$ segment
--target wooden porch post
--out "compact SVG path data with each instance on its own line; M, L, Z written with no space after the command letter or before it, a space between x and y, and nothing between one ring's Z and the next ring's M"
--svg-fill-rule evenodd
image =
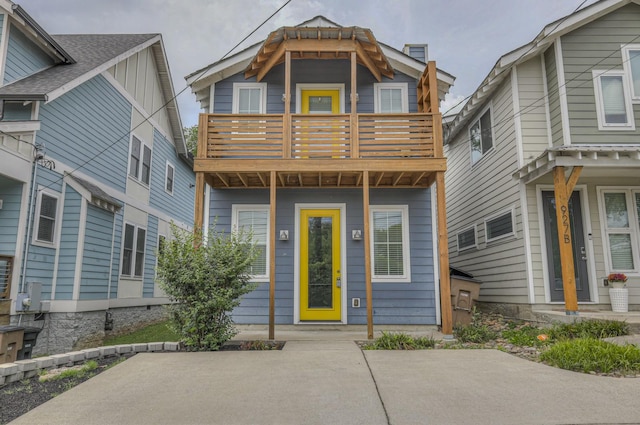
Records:
M351 158L359 158L359 134L357 118L357 55L355 51L351 53L351 94L350 98L351 102L350 126L351 140Z
M574 263L572 239L571 238L571 218L569 213L568 202L581 172L582 167L574 167L568 180L565 180L564 166L556 166L553 171L554 183L554 190L556 206L556 213L559 245L565 306L566 315L578 315L578 310Z
M204 222L204 212L205 182L204 173L198 172L196 175L195 196L194 215L194 231L202 230L204 232L203 226Z
M283 123L284 127L283 136L284 137L283 144L284 153L283 157L286 159L291 158L291 148L292 150L291 141L291 52L287 50L285 53L285 94L284 117Z
M275 331L274 327L275 321L275 300L276 252L275 254L276 246L276 171L271 171L270 176L270 222L269 249L270 253L269 258L270 265L269 282L269 339L271 340L275 339Z
M365 265L365 279L366 291L367 313L367 335L368 339L373 339L373 319L372 296L371 258L370 224L370 211L369 188L369 171L363 171L363 195L364 235L363 239L364 243Z
M453 328L452 323L451 290L450 285L449 264L448 237L446 215L445 185L444 172L436 172L436 191L437 213L437 224L439 264L439 268L441 316L441 321L442 333L446 335L452 335Z

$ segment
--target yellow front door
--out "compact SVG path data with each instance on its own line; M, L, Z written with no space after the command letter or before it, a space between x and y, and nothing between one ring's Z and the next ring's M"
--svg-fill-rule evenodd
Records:
M341 273L340 266L341 262L340 241L340 209L301 209L300 216L300 321L341 321Z
M301 90L301 112L304 114L336 114L340 113L339 90Z

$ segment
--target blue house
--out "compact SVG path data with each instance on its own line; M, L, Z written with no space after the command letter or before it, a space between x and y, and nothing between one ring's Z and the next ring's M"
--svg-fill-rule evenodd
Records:
M407 45L402 52L377 41L369 28L343 27L320 16L299 25L277 29L262 42L185 77L205 112L200 116L198 153L193 165L196 173L196 225L207 227L215 220L218 230L251 229L262 254L253 266L254 279L261 284L243 299L233 316L236 323L267 324L272 338L275 324L367 324L370 337L373 324L442 324L444 330L450 334L450 299L448 269L444 191L445 158L442 153L442 128L438 105L453 83L454 78L427 62L427 45Z
M104 336L105 329L119 329L159 319L163 313L160 306L169 302L155 282L156 252L163 238L169 235L171 221L185 228L192 224L195 179L183 134L161 35L155 34L83 35L49 35L18 5L3 0L0 4L0 105L3 109L0 130L0 323L18 323L42 328L35 351L52 353L79 348L92 339Z

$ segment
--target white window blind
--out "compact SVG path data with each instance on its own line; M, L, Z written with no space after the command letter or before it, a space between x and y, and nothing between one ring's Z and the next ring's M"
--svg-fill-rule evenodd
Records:
M613 124L623 124L628 122L627 117L622 76L613 76L605 75L601 77L603 106L606 123Z
M373 251L374 263L374 275L379 276L403 276L405 272L404 267L403 236L403 223L401 211L373 211L373 229L374 235L373 239L374 247Z
M633 252L631 238L631 232L629 216L629 212L627 208L626 195L624 192L608 192L604 194L604 203L606 218L606 225L612 270L618 271L633 270L634 266Z
M402 103L402 92L400 88L380 88L380 113L399 113L403 112Z
M234 229L241 230L245 232L251 232L252 236L252 241L257 252L257 257L251 265L249 272L255 280L267 280L269 275L268 258L269 224L269 206L257 205L233 205L233 219L232 225Z
M243 114L257 114L261 113L261 103L262 105L261 96L261 88L238 88L238 113Z
M53 243L54 241L55 226L58 200L54 197L43 193L41 195L40 204L39 219L37 237L38 241Z

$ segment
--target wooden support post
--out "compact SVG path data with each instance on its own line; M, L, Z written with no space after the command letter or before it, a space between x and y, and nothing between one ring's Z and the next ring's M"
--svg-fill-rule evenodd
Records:
M357 55L355 51L351 53L351 94L350 98L351 102L350 127L351 141L351 158L359 158L359 133L357 113L357 96L358 98L357 89Z
M446 213L445 186L444 172L436 172L436 179L437 224L438 245L439 263L439 268L441 316L441 321L442 333L445 335L452 335L453 330L452 321L451 291L450 284L449 263L448 240Z
M271 171L270 176L270 228L269 243L270 251L269 260L270 264L269 283L269 339L271 340L275 339L275 301L276 251L276 181L277 183L276 171Z
M372 295L371 253L370 226L370 210L369 187L369 172L364 170L362 179L363 185L363 195L364 235L363 240L364 244L365 264L365 278L366 292L367 314L367 335L368 339L373 339L373 318Z
M203 172L197 172L196 175L195 196L194 215L194 231L198 231L200 230L204 232L203 226L204 222L204 214L205 180L205 176Z
M568 203L583 167L574 167L568 180L565 180L564 166L556 166L553 171L558 237L562 275L566 315L576 315L578 310L573 250L573 245L571 237L571 219L569 211Z
M292 132L291 125L291 51L285 51L285 102L283 126L284 126L283 137L284 137L283 144L284 153L283 157L286 159L291 158L292 143L291 136Z

